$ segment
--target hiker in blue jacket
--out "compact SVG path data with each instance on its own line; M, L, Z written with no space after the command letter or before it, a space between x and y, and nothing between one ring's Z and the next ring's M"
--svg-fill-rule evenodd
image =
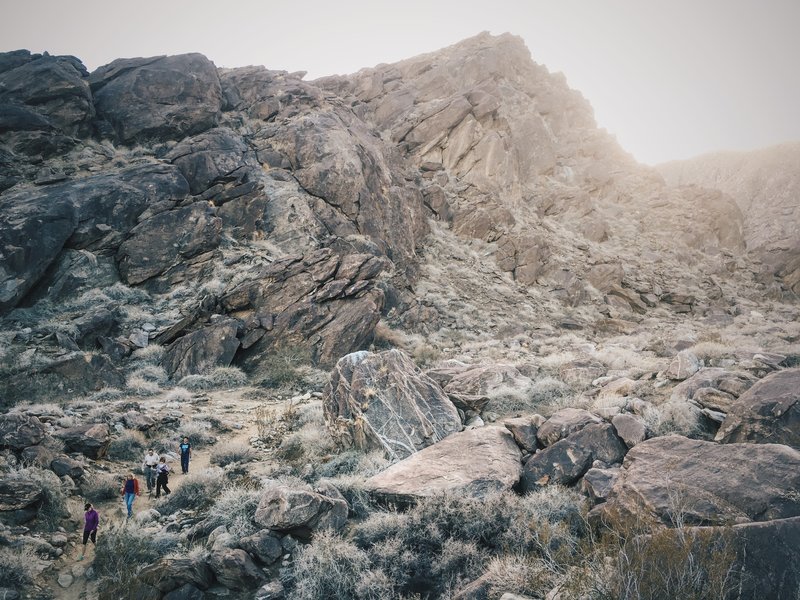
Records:
M188 437L183 437L183 439L179 446L180 453L181 459L181 466L183 474L187 474L189 467L189 461L191 457L191 445Z

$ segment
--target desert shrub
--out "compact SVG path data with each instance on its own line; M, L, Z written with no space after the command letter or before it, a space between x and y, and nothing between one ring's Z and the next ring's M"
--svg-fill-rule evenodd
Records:
M275 448L279 447L286 435L297 427L299 418L296 404L289 402L282 406L264 404L256 408L255 415L259 439L270 447Z
M311 354L308 349L299 347L281 347L276 349L263 360L259 369L260 378L258 384L263 387L272 388L290 388L304 383L304 378L300 368L311 363Z
M132 288L118 282L111 286L102 289L103 294L118 303L137 304L149 302L151 298L147 291L141 288Z
M298 430L287 434L282 440L277 452L277 457L291 461L318 461L323 457L330 455L335 449L335 444L323 425L316 423L307 423Z
M213 429L211 423L205 420L193 419L181 424L179 432L173 445L169 449L173 451L179 442L177 441L184 437L188 437L193 447L200 448L216 443L216 437L213 433Z
M0 587L11 588L25 588L32 584L36 574L35 567L36 561L36 557L31 549L7 547L8 546L0 546Z
M157 344L151 344L145 347L135 350L131 355L130 359L132 364L142 367L149 365L154 366L159 366L165 354L165 349L161 346Z
M125 395L124 392L116 388L111 388L105 387L96 392L89 397L89 401L95 403L104 403L113 401L121 398Z
M205 374L196 374L185 376L179 381L179 385L191 390L198 391L216 389L224 389L244 386L248 383L247 375L240 369L236 367L218 367Z
M138 431L125 431L121 433L110 442L107 453L110 459L122 461L138 461L144 453L147 448L147 442L143 434Z
M169 391L163 400L167 403L175 402L180 403L185 403L191 401L193 397L191 392L184 388L180 387L176 387Z
M345 540L335 533L325 531L315 536L311 544L303 548L298 555L289 574L288 582L293 588L289 597L293 600L316 600L320 598L355 598L359 582L369 568L369 556L353 542Z
M223 525L236 538L244 537L254 533L262 528L253 519L260 500L261 494L260 488L255 485L226 485L216 496L213 503L209 509L206 521L212 529Z
M222 467L226 466L233 463L240 463L249 462L255 459L255 454L252 448L247 444L240 442L230 442L214 448L210 458L210 463Z
M226 481L224 474L221 469L208 469L193 473L182 478L180 487L174 488L171 494L161 499L157 507L162 514L171 514L179 510L191 509L204 510L213 504L216 497L225 487Z
M105 597L129 599L142 597L138 585L138 574L141 569L178 548L178 535L160 532L154 534L137 528L122 526L104 528L98 534L93 568L99 580L99 587L113 594Z
M135 369L130 375L130 378L139 378L146 381L157 383L161 386L167 382L168 378L166 371L163 367L152 364L145 364Z
M647 415L646 421L657 436L675 433L689 437L695 437L702 432L702 414L699 408L687 402L667 402L658 407L657 411Z
M369 516L377 506L370 493L365 486L366 477L354 474L325 478L320 480L334 486L344 497L348 504L349 517L363 519Z
M149 380L139 376L131 375L126 379L126 389L133 394L140 396L150 396L157 395L161 390L159 383L155 381Z
M541 558L528 555L510 554L491 558L486 568L485 575L488 584L490 597L498 597L507 590L515 590L516 593L530 595L536 597L544 597L556 584L561 574L559 566L551 563Z
M121 482L121 477L117 477L107 474L100 473L92 475L86 475L83 480L80 487L81 493L85 500L94 504L107 500L118 498L120 496Z

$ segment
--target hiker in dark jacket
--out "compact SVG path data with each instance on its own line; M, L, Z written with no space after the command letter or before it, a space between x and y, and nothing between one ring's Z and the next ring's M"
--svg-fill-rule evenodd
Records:
M167 485L168 481L168 476L170 469L166 461L166 457L162 456L157 467L157 471L156 498L159 498L161 494L162 487L166 496L171 493Z
M136 496L140 495L138 482L133 473L129 473L123 484L121 491L126 505L128 518L132 518L132 507Z
M83 560L85 555L86 548L88 540L91 539L93 545L96 545L96 535L99 522L99 515L91 503L86 503L84 508L85 512L85 522L82 541L83 547L79 560Z
M189 467L189 461L191 457L191 445L188 437L184 437L179 445L179 449L181 458L181 466L183 474L187 474Z

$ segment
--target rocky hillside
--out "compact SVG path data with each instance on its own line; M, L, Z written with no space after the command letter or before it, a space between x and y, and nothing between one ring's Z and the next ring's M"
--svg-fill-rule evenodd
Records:
M685 161L675 161L657 167L669 183L676 185L690 185L721 191L734 199L745 217L745 237L748 250L763 261L763 277L770 282L773 272L783 281L784 287L800 294L800 264L797 257L800 240L797 224L800 220L800 143L781 145L751 152L727 152L706 155Z
M725 185L696 185L680 164L659 171L637 164L594 120L590 104L562 77L535 63L519 37L482 34L434 53L316 81L263 67L219 69L202 54L120 59L89 74L77 57L0 53L0 522L0 591L53 590L77 597L198 598L499 598L505 591L549 598L630 598L633 587L648 597L786 597L798 588L799 334L794 179L767 159L718 171ZM113 518L118 483L110 473L139 469L139 454L150 445L173 461L176 441L185 434L195 443L197 471L179 482L172 498L148 501L137 520L140 545ZM99 502L112 523L88 569L69 558L85 499Z

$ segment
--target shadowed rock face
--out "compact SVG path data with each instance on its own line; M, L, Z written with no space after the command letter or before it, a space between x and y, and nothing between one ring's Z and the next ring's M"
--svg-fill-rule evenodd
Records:
M409 502L420 498L447 492L479 498L493 492L511 489L519 480L521 472L521 453L512 436L504 427L487 426L452 434L443 440L408 457L367 480L364 486L377 498L391 502Z
M668 525L683 522L687 524L712 525L781 519L800 516L800 499L785 492L800 486L800 451L777 444L730 444L722 445L671 435L645 441L632 448L626 457L620 474L606 503L596 509L598 515L619 515L640 520L649 516Z
M731 404L727 417L721 426L716 439L725 443L753 442L757 443L784 444L800 450L800 369L788 369L773 374L756 383Z
M376 354L361 352L347 355L338 362L325 389L323 401L326 422L331 433L341 446L365 449L382 449L389 458L404 458L432 444L461 429L461 422L455 407L434 381L424 375L401 351L392 350Z

